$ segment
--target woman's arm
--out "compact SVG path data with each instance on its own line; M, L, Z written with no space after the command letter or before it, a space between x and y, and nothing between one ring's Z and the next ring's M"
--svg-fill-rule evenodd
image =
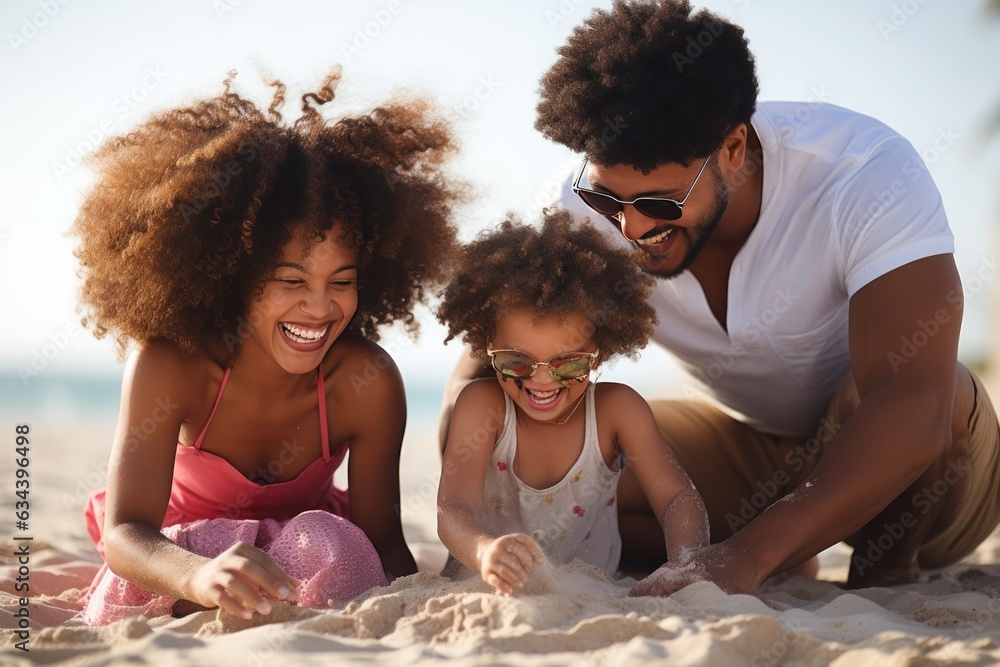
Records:
M598 386L601 391L598 411L602 419L607 415L612 416L616 442L625 453L627 465L631 468L663 530L669 560L675 563L682 560L686 552L709 544L709 523L703 501L676 457L662 438L651 410L645 400L631 388L620 384L604 383Z
M374 343L358 337L345 337L336 343L344 363L336 371L336 391L328 395L329 413L350 421L350 453L348 467L348 487L351 521L363 530L377 551L388 579L415 573L417 569L402 532L399 474L400 453L406 422L406 402L402 379L396 366L387 352Z
M192 377L196 365L167 343L154 342L139 345L129 358L123 380L121 408L109 466L104 538L106 562L114 573L146 590L176 598L190 600L207 607L220 606L247 619L252 615L251 608L267 614L271 608L260 594L260 588L278 600L293 596L295 581L286 575L263 553L248 545L238 544L214 560L183 550L160 533L170 494L174 461L179 431L190 410ZM156 425L150 432L149 423Z
M461 392L455 404L445 450L438 496L438 534L450 553L472 571L479 572L485 581L502 593L511 594L514 588L521 588L534 563L545 562L540 547L531 537L518 533L497 538L484 530L481 517L486 469L490 464L494 446L503 428L504 401L502 392L494 379L472 381Z

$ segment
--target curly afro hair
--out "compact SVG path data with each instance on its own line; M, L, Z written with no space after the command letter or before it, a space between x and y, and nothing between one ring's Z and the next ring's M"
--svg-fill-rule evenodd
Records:
M665 163L689 164L720 146L727 133L742 122L748 124L755 109L758 87L753 58L741 28L703 9L694 15L688 0L616 0L611 11L595 10L585 22L574 30L567 43L556 51L560 57L542 79L536 127L547 138L586 155L589 160L603 166L628 165L646 173Z
M464 332L462 339L473 348L474 353L485 359L485 351L499 317L506 313L527 309L535 311L539 316L580 314L592 323L594 340L601 352L602 361L618 355L632 356L647 344L657 320L654 309L647 302L654 282L642 272L629 252L614 248L590 225L576 227L569 212L544 210L542 228L523 224L512 213L494 230L485 232L467 246L444 293L437 315L439 320L449 328L446 342Z
M279 109L284 105L286 88L279 80L268 83L276 90L269 109L263 111L231 89L235 72L230 72L220 96L152 116L126 135L109 140L91 157L100 178L84 200L72 231L81 240L75 254L81 263L83 323L99 338L112 333L121 359L130 341L169 339L187 354L197 355L236 335L252 297L259 294L294 231L304 228L307 252L336 227L343 239L358 250L359 305L349 329L376 340L378 326L402 320L412 332L416 327L411 307L445 279L442 268L458 246L451 209L465 198L465 188L446 178L441 168L455 148L445 123L424 100L393 101L362 115L329 122L321 116L317 108L332 101L341 75L336 67L316 91L302 96L302 116L292 124L284 123Z

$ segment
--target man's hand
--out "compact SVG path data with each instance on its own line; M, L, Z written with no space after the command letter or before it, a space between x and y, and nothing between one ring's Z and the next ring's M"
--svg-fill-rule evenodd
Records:
M629 596L667 596L697 581L711 581L726 593L735 594L739 593L756 595L763 580L723 542L690 551L682 561L677 563L667 563L637 584L630 592Z

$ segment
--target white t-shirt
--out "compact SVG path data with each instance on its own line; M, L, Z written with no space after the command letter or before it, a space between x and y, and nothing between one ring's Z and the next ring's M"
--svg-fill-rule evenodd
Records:
M705 393L726 412L761 431L775 435L806 438L815 434L836 388L848 372L848 299L866 284L903 265L925 257L954 252L954 241L936 185L911 144L885 125L864 115L826 103L760 102L751 122L762 143L764 174L761 212L756 226L734 260L729 277L726 331L715 320L698 280L688 271L670 280L659 279L650 301L660 318L652 339L674 354ZM579 217L588 217L617 244L630 247L613 225L589 209L571 190L571 178L563 184L560 204Z

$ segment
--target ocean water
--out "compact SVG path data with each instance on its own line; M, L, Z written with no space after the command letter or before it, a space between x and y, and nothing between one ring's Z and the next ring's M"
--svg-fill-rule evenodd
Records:
M0 417L5 422L29 423L68 424L83 422L113 422L117 419L121 396L121 375L76 375L44 373L26 379L17 374L0 374ZM408 418L408 431L417 429L421 431L435 424L439 414L443 385L437 384L406 383Z

